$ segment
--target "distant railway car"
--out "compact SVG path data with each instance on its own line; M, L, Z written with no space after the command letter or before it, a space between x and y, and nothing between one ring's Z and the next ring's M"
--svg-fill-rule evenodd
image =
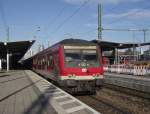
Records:
M65 89L68 89L72 94L72 92L85 91L95 92L95 88L96 86L100 86L103 79L103 74L102 59L100 50L98 46L94 43L85 40L75 39L66 39L40 52L33 57L33 70L39 73L57 83L57 84Z

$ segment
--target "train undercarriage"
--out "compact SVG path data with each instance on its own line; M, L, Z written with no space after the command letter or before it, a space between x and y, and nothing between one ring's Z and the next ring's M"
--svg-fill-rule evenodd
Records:
M60 83L59 82L59 86L63 88L63 89L71 94L96 94L96 88L101 88L103 84L103 79L89 80L77 80L67 79L69 80L65 80Z

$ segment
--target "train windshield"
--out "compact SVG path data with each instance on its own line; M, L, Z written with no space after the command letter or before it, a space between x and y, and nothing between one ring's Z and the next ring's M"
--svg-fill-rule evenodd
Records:
M83 61L93 61L91 62L96 61L98 60L97 56L98 58L96 51L97 50L82 50L82 54L83 58L82 57Z
M98 59L99 57L97 52L96 49L65 49L64 51L65 59L65 63L66 67L98 67L99 65L99 59Z

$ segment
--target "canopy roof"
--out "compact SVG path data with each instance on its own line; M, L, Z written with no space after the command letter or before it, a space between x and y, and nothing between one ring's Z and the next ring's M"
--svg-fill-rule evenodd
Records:
M33 40L30 41L23 41L9 42L0 42L0 58L6 58L7 51L9 54L15 55L19 56L16 58L21 59L27 51L33 44L35 41Z
M150 45L150 42L142 43L119 43L115 42L103 41L94 40L91 42L97 43L103 48L114 48L123 49L128 48L137 47L141 46Z

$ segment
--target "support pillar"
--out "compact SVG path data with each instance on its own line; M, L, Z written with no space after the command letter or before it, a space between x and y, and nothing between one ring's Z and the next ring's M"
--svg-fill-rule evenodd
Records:
M7 53L7 71L9 71L9 53Z
M2 59L0 59L0 70L2 70Z
M115 48L115 64L119 63L118 62L118 50L119 49Z
M120 60L119 51L117 48L117 64L120 64Z

